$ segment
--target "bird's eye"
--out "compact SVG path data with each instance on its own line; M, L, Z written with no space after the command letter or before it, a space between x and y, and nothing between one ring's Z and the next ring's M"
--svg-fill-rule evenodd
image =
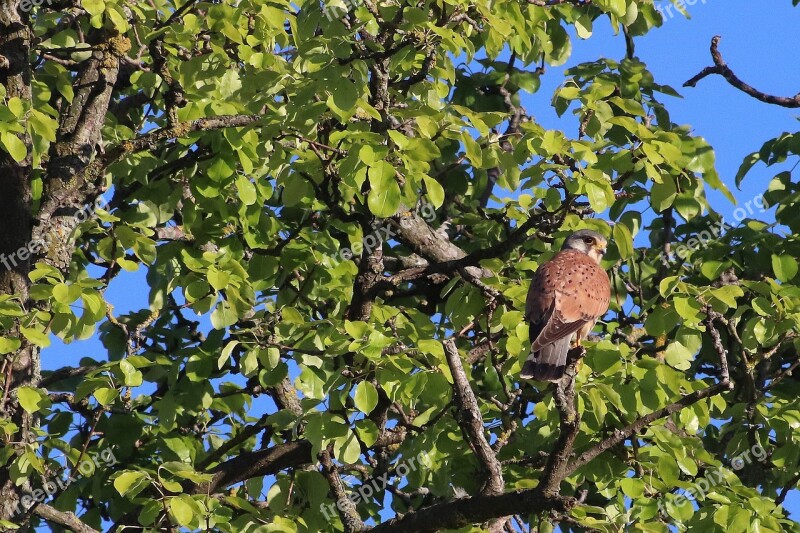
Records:
M586 237L582 240L587 244L592 244L593 242L593 238L589 237Z

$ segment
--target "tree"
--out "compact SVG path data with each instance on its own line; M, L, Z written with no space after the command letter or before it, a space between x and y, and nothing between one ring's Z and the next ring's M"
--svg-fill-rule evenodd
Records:
M662 21L651 0L500 0L496 2L339 2L48 0L4 0L0 5L0 228L1 399L0 526L28 530L44 524L80 532L107 530L332 531L551 530L555 524L578 530L697 528L702 531L777 531L797 528L781 504L798 482L796 377L798 338L798 187L787 170L771 181L762 201L776 208L776 223L761 222L752 210L738 227L724 226L703 193L710 186L734 198L716 171L709 143L672 123L663 100L677 92L656 82L635 52L634 42ZM595 229L613 238L607 259L614 291L611 309L584 353L575 349L568 375L557 384L521 383L516 379L529 347L522 311L530 274L556 251L563 237L580 226ZM572 34L588 39L597 19L608 19L627 44L626 57L576 65L551 102L559 114L573 113L575 133L546 129L525 111L521 96L536 92L548 66L568 61ZM41 371L53 334L66 343L100 336L108 358L85 358L80 366ZM104 289L138 269L146 270L150 308L117 314ZM759 161L772 165L800 155L800 135L783 134L746 160L736 184ZM714 40L711 66L689 84L714 73L766 103L797 107L797 98L772 97L743 83L724 62Z

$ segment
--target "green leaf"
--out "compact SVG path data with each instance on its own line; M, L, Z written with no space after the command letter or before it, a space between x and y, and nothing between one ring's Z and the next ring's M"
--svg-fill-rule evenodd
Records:
M728 533L742 533L752 531L750 528L751 519L754 518L748 510L739 508L731 507L731 511L728 526L725 531Z
M236 181L236 185L239 198L244 205L252 205L256 202L258 197L255 185L245 176L239 176Z
M211 315L210 319L213 327L218 330L222 330L236 323L238 319L238 315L227 300L223 300L218 303Z
M582 39L588 39L592 34L592 18L587 14L582 14L575 22L575 27L577 35Z
M102 0L81 0L81 5L89 14L93 15L98 15L102 14L105 10L105 2Z
M684 371L689 369L694 355L688 348L679 342L671 342L664 353L665 362L676 369Z
M368 198L368 205L371 212L376 216L382 218L387 218L396 214L400 206L401 200L401 192L398 184L395 178L395 169L388 162L380 161L374 166L370 167L368 174L370 186L370 190Z
M746 175L755 164L761 159L758 152L754 152L746 157L739 168L735 177L735 184L737 188L738 188Z
M621 223L617 223L613 227L612 231L614 244L615 244L619 252L621 259L625 260L629 258L633 255L633 238L631 233L627 226Z
M45 333L38 330L34 328L30 328L20 327L20 332L32 343L40 347L46 347L50 345L50 341L49 337Z
M349 430L345 437L340 437L334 440L334 453L337 459L345 463L357 463L361 454L361 449L356 434Z
M634 499L638 499L643 495L644 491L644 483L641 479L633 478L624 478L620 483L621 488L625 494L627 496Z
M220 79L217 87L220 94L223 98L230 98L241 89L242 83L240 79L238 69L228 69Z
M303 178L297 175L293 175L285 181L282 197L283 201L286 206L295 206L306 202L314 197L314 191L311 185Z
M217 267L210 267L208 273L208 281L211 286L216 290L221 290L225 289L228 285L230 280L230 275L228 272L219 270Z
M111 405L116 399L119 395L119 391L116 389L106 387L102 387L97 389L93 393L93 395L100 405L105 406Z
M120 369L124 376L124 386L133 387L141 386L143 382L143 376L141 372L134 367L129 360L124 359L119 362Z
M362 381L356 388L354 399L356 407L363 413L368 414L374 409L378 402L378 395L377 390L373 384L367 381Z
M132 471L124 471L115 478L113 484L118 493L122 496L134 497L137 494L146 486L146 477L144 473L136 471Z
M627 9L627 5L625 0L595 0L598 6L605 11L611 12L618 17L622 17L625 16Z
M21 386L16 391L20 406L27 412L32 414L44 409L48 408L52 405L49 398L42 390L26 386Z
M18 338L0 337L0 354L4 354L16 352L21 346L21 339Z
M480 146L470 134L468 131L463 131L461 137L464 144L466 155L472 165L476 168L481 168L483 163L483 154Z
M672 205L677 195L677 188L673 177L668 175L662 175L662 183L654 183L651 190L650 202L656 212L662 212Z
M760 297L756 297L751 303L751 305L758 314L762 316L771 316L774 310L772 305L766 298Z
M170 512L179 525L189 528L195 523L195 516L196 510L195 506L191 504L187 501L188 497L184 496L177 496L179 497L174 497L169 500L169 506Z
M699 317L702 307L700 303L695 298L681 297L675 297L675 308L679 315L685 319L688 323L696 323L699 321Z
M317 400L321 400L325 398L325 383L311 367L303 367L296 381L295 386L306 396Z
M122 34L126 33L129 29L129 25L124 15L117 10L120 9L116 6L112 6L107 10L107 14L117 30Z
M427 176L422 176L426 187L428 197L433 205L437 209L443 205L445 197L445 193L444 189L440 183L434 179Z
M388 150L384 147L374 147L370 145L362 145L358 153L360 161L367 165L372 166L381 161L386 157Z
M602 185L597 184L593 182L587 182L585 185L587 195L591 207L594 212L599 214L606 210L609 207L610 203L608 199L607 188Z
M779 280L785 283L791 281L796 275L798 271L798 262L792 257L788 255L778 255L772 254L772 268L775 275Z
M737 303L736 299L745 295L741 287L733 285L727 285L722 287L711 289L711 294L730 308L734 308L737 307Z
M14 134L10 132L0 132L0 141L6 150L17 163L24 161L27 156L27 148L23 142Z
M53 296L56 301L63 304L70 304L76 301L81 295L81 287L77 285L70 285L63 283L58 283L53 288Z
M339 77L334 83L332 89L332 94L328 101L329 106L343 117L349 117L351 112L355 108L358 97L358 92L355 84L349 79L345 77Z

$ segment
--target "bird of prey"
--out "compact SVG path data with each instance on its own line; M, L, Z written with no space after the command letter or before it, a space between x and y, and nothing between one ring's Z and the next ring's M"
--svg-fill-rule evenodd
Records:
M608 275L599 265L607 245L607 239L595 231L581 230L570 235L564 243L560 252L548 261L540 265L533 277L527 298L525 317L530 327L531 353L522 368L521 378L545 381L558 381L564 374L572 335L576 334L576 344L580 347L580 341L588 335L595 323L608 309L610 298L610 283Z

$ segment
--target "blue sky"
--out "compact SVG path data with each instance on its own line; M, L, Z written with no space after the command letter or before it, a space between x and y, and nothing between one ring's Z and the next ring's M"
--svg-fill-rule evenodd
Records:
M682 88L683 83L712 63L709 50L713 35L722 35L720 49L727 63L739 77L764 92L789 97L800 91L800 56L797 51L797 30L800 19L800 8L792 8L790 0L780 0L764 3L741 0L696 0L695 6L686 6L692 19L687 19L672 9L673 17L665 20L663 26L636 40L636 54L650 69L658 83L669 85L679 91L683 99L661 96L675 123L692 125L693 133L704 137L716 150L718 173L742 204L762 192L776 172L757 165L743 183L741 192L735 189L734 178L744 157L760 148L763 143L785 131L797 131L799 111L763 104L735 89L719 76L709 76L693 88ZM600 55L619 60L625 55L624 39L614 36L609 22L598 21L589 40L573 39L573 55L564 67L550 68L542 78L541 91L524 101L527 109L542 124L549 127L563 126L549 103L553 92L563 81L563 70L581 62L596 60ZM727 215L732 214L734 207L721 194L711 191L709 195L713 209ZM574 119L568 116L570 131L574 130ZM656 2L664 9L670 1Z
M695 134L702 136L715 148L720 176L740 202L744 203L763 191L776 171L757 165L743 183L741 191L736 189L733 180L743 158L760 147L763 142L785 131L798 131L798 111L763 104L739 92L718 76L711 76L700 82L696 88L682 88L682 83L711 63L709 44L713 35L722 35L721 50L730 67L743 79L764 92L786 96L794 95L800 88L800 54L797 50L797 29L800 25L800 8L792 8L790 0L774 0L768 3L739 0L696 0L695 5L687 7L692 19L688 20L678 14L666 20L662 27L637 40L636 55L649 66L658 83L670 85L684 95L683 99L662 97L676 123L691 125ZM620 60L624 55L624 39L613 36L608 22L597 21L592 38L586 41L573 39L573 55L564 67L548 68L539 92L523 100L529 113L548 128L563 127L566 119L558 119L549 103L553 92L563 81L563 69L603 56ZM146 283L143 269L136 273L124 273L112 283L106 294L118 315L148 307ZM48 370L77 364L80 358L87 356L100 360L106 359L104 349L97 339L65 345L54 338L53 345L43 351L43 367ZM735 207L719 193L709 191L710 202L716 211L730 216ZM795 489L785 503L797 520L800 509L800 497ZM574 119L568 114L565 122L573 129Z

